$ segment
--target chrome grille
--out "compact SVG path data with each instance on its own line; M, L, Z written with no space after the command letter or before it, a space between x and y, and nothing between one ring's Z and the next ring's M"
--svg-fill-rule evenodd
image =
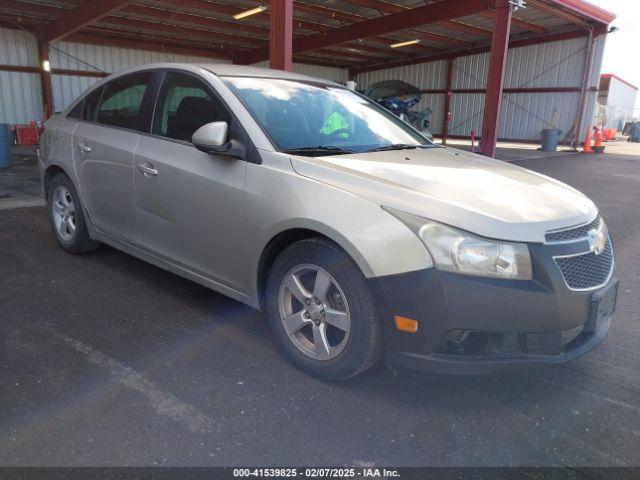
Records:
M594 252L587 253L575 256L565 257L557 257L555 260L561 272L568 287L575 290L588 290L597 288L606 284L612 272L614 263L613 252L610 239L608 239L603 251L598 255Z
M601 222L601 218L599 214L592 222L586 225L579 227L547 233L544 238L548 242L562 242L585 238L588 236L588 232L593 229L597 230Z

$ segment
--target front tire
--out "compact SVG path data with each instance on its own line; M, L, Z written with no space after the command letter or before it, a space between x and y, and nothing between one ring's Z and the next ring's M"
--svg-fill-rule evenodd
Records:
M100 244L90 238L79 197L71 181L65 174L60 173L55 175L51 181L48 191L49 217L52 230L59 245L62 249L70 253L82 253L95 250Z
M381 355L381 337L374 297L361 271L349 255L335 243L323 238L310 238L296 242L285 249L276 259L269 273L266 294L267 310L271 325L287 356L293 364L308 373L322 379L336 381L349 379L374 365Z

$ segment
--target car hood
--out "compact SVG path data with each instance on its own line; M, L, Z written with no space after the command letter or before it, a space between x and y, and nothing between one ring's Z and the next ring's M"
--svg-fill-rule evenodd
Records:
M544 242L545 232L587 223L595 218L597 209L591 200L578 191L556 180L511 164L455 149L438 147L434 148L364 153L311 158L296 156L291 159L293 168L298 174L340 188L384 206L390 207L460 228L486 237L513 241Z

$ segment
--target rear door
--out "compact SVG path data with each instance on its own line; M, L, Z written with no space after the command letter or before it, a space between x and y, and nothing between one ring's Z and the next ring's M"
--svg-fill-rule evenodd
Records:
M162 82L148 134L142 134L136 150L134 180L138 231L137 238L141 246L172 262L232 288L241 289L240 280L245 272L242 251L242 210L246 164L243 160L207 154L196 149L191 142L192 135L200 126L215 121L225 121L229 123L230 138L235 138L239 126L210 85L198 76L180 71L167 71Z
M73 137L74 161L83 199L91 221L95 228L114 237L130 241L135 239L135 225L133 185L133 154L139 139L139 133L142 117L142 103L151 79L151 72L139 72L117 78L94 91L84 100L82 119L77 128Z

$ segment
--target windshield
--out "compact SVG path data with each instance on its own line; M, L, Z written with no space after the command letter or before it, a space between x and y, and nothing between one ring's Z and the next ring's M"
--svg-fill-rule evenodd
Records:
M393 146L408 148L432 145L429 141L392 114L379 106L374 102L345 88L292 80L248 77L224 77L224 81L244 103L265 132L280 151L311 150L324 150L328 154L361 152Z

